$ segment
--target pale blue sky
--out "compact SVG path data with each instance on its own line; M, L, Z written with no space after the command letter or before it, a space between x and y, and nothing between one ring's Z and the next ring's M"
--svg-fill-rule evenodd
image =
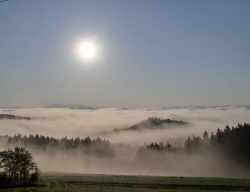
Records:
M250 0L244 0L174 0L170 1L166 0L91 0L87 1L81 0L11 0L0 3L0 106L16 106L33 107L46 106L52 103L94 105L99 106L137 108L148 107L192 106L201 105L246 105L250 103ZM76 42L86 38L93 41L97 47L97 56L91 61L81 60L75 50Z

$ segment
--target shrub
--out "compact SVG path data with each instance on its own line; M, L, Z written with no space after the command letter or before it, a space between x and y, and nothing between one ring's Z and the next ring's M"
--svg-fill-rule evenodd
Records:
M38 181L40 177L41 173L40 169L36 168L35 170L36 171L30 174L30 179L28 179L32 182L38 182Z

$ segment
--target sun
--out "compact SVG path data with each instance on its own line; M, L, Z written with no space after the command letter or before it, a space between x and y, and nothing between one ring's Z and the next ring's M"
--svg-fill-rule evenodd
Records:
M96 53L96 49L95 45L91 42L85 42L81 44L79 50L81 56L85 59L90 59L94 57Z

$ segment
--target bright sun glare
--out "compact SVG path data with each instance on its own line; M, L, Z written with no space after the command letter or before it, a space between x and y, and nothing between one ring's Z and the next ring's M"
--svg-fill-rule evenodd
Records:
M80 54L83 58L88 59L93 58L95 56L96 52L96 48L94 44L90 42L84 42L80 47Z

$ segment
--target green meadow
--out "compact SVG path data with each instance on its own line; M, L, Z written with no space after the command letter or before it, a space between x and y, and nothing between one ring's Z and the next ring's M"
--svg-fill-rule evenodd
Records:
M215 178L193 177L177 177L155 176L139 176L117 175L96 175L88 174L48 173L44 173L41 177L40 182L34 186L18 186L15 188L3 189L0 191L10 191L15 192L19 191L36 192L56 191L60 192L66 191L79 192L77 191L92 192L110 191L119 192L131 191L134 192L151 192L155 191L157 192L170 191L168 192L194 191L198 192L199 191L203 192L208 191L213 192L220 191L250 191L250 179L242 178L243 179L233 178Z

